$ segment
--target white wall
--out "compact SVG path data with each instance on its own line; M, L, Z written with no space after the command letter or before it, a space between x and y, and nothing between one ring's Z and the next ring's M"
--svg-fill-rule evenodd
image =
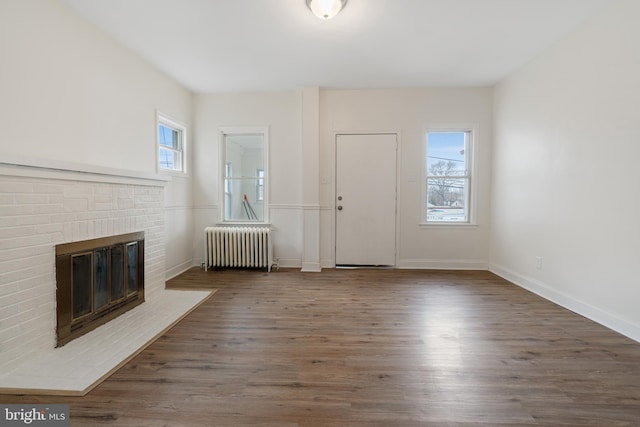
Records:
M190 93L77 17L64 6L53 0L7 0L0 3L0 127L2 134L0 141L0 364L4 367L41 348L53 346L55 326L55 291L54 248L57 244L143 230L146 234L145 279L148 298L160 292L164 286L165 273L189 267L192 263L192 197L190 176L175 177L169 182L156 174L156 110L190 126L193 100ZM165 253L166 240L171 242Z
M335 134L342 132L399 132L398 216L399 222L398 268L487 268L488 262L490 191L490 165L492 130L492 88L462 88L455 89L347 90L321 90L320 95L320 146L321 262L324 267L335 266L334 236L335 218ZM476 125L476 164L477 182L476 207L477 227L420 226L422 209L421 202L425 133L426 125L471 125Z
M195 137L198 143L194 148L194 227L193 248L194 260L197 265L203 262L204 244L204 228L219 223L222 204L219 199L221 178L217 128L233 126L245 127L256 126L268 126L270 151L269 182L269 212L274 234L274 256L280 258L280 266L301 267L302 229L302 179L301 110L302 94L296 90L288 92L256 93L203 94L195 96Z
M220 174L217 128L223 126L270 126L270 214L274 229L275 256L279 257L283 266L302 267L315 271L314 262L302 263L304 256L319 250L321 267L333 267L335 263L334 242L334 211L335 149L334 136L337 131L358 132L400 131L399 194L399 267L432 268L488 268L490 149L492 118L492 88L471 88L466 89L368 90L353 91L335 90L320 90L314 102L319 103L320 165L319 179L313 180L301 166L306 162L312 166L313 159L304 159L305 154L317 159L318 151L303 149L302 137L303 113L303 92L213 94L196 96L196 138L198 142L194 155L195 193L194 260L199 264L203 258L203 228L218 222L221 208L219 197ZM424 130L427 124L471 124L477 126L477 226L460 228L419 226L421 211L421 182ZM302 188L305 181L315 181L320 188L320 215L309 215L308 221L318 223L305 225L304 214L316 212L317 208L314 203L305 202ZM319 228L320 242L309 231L307 247L304 242L304 227Z
M567 307L640 341L640 290L637 267L640 256L640 239L638 185L640 181L637 164L640 157L640 50L637 45L640 38L640 1L626 0L617 2L599 16L498 85L495 94L495 131L491 249L492 270ZM542 269L536 269L536 257L542 257Z
M80 165L90 171L109 170L115 173L155 175L156 171L156 109L190 127L192 111L192 94L98 31L57 2L48 0L34 1L9 0L0 2L0 56L3 62L0 71L0 126L3 135L0 145L0 161L10 158L28 164L43 164L54 167L75 168ZM191 265L192 203L190 177L174 177L165 191L167 239L172 242L167 252L167 271L174 272Z
M0 118L3 122L3 151L92 165L155 173L155 110L158 109L182 121L190 121L191 97L187 91L155 70L54 1L24 1L10 0L0 3L0 48L2 53Z
M193 202L192 183L191 176L178 177L174 175L171 181L166 184L164 204L166 256L165 260L166 272L166 279L171 278L194 266L192 247L193 249ZM193 145L194 140L188 141Z

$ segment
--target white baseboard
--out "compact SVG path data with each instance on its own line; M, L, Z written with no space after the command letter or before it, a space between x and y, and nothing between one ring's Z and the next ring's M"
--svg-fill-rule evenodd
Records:
M527 277L507 268L492 263L488 269L495 274L517 285L563 307L630 338L640 343L640 325L630 322L604 310L584 302L572 296L554 289L546 284L531 278Z
M392 268L401 269L425 269L448 270L488 270L488 262L481 260L435 260L413 259L402 259ZM336 268L335 260L329 259L325 259L320 262L322 268Z
M300 259L287 259L279 258L278 262L278 266L281 268L301 268L302 263Z
M193 260L189 260L172 267L165 272L165 280L169 280L188 270L194 266L193 264Z
M417 259L399 259L396 268L401 269L428 269L451 270L487 270L489 267L488 262L484 260L439 260Z
M335 261L332 259L326 259L322 260L321 258L320 263L321 268L327 268L327 269L336 267Z
M319 262L302 262L301 271L304 272L321 272L321 266Z

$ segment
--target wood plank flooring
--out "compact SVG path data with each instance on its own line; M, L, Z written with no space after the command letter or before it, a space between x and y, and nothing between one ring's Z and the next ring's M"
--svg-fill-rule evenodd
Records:
M302 273L295 269L275 272L225 271L203 272L195 268L168 283L169 288L216 288L217 293L162 337L89 394L78 398L0 395L0 403L67 403L71 405L71 425L164 426L536 426L640 426L640 344L527 292L486 271L325 270L321 273Z

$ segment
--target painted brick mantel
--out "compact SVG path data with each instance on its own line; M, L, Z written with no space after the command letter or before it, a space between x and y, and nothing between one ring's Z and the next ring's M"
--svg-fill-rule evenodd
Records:
M147 299L153 299L164 287L165 254L164 243L164 182L160 180L47 170L35 168L29 170L0 168L0 370L10 370L20 359L41 349L48 349L55 346L55 246L58 244L138 231L145 231L145 291Z

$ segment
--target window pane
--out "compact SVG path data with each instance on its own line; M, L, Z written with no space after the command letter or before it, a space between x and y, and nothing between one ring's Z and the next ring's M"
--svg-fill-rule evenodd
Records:
M180 131L160 124L159 129L159 133L160 145L172 148L176 150L181 149L180 138Z
M225 162L229 166L226 177L250 177L257 178L256 171L264 168L263 135L230 135L225 137Z
M468 202L468 184L469 180L466 178L427 178L427 222L455 222L468 221L467 200Z
M180 170L181 160L181 154L182 153L163 148L159 148L159 165L161 168L175 170Z
M463 176L468 175L466 163L466 148L467 132L429 132L427 142L427 176Z
M256 178L248 178L244 179L239 178L235 179L225 179L225 187L230 188L229 197L225 196L225 221L264 221L264 202L261 200L257 200L255 188L260 180Z

